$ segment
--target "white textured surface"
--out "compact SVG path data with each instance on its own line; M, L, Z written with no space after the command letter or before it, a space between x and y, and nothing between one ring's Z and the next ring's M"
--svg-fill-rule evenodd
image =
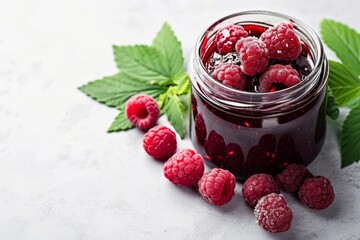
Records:
M241 185L237 184L235 198L225 207L214 207L208 204L192 190L176 187L164 180L161 164L147 157L141 149L142 134L136 130L106 135L106 130L118 112L93 101L76 89L85 82L116 73L111 44L150 43L164 21L168 21L183 44L184 54L187 59L200 32L213 21L225 15L238 11L252 9L265 9L279 11L301 19L317 30L322 17L335 18L360 30L359 2L352 0L331 2L323 0L313 1L258 0L244 1L192 1L163 0L159 1L50 1L42 0L26 1L1 1L0 16L0 239L8 240L17 239L55 240L74 239L81 240L104 239L303 239L328 239L351 240L360 239L360 164L355 164L343 170L339 169L339 154L336 133L340 123L331 123L323 150L310 169L314 174L328 176L336 189L336 201L329 209L317 212L304 208L293 196L285 195L295 215L292 228L288 232L275 235L264 232L256 224L251 210L244 202L241 195ZM179 149L192 146L187 138L179 144ZM159 122L168 125L167 119L162 118Z

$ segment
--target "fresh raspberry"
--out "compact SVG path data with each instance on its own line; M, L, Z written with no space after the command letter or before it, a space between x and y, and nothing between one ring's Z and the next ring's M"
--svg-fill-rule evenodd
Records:
M218 31L215 37L215 41L217 49L217 52L222 55L226 54L230 52L234 51L234 48L237 41L243 37L247 37L249 35L248 34L245 29L241 26L237 25L230 25L223 28Z
M260 173L262 174L255 174L248 178L243 185L242 189L242 193L244 198L251 206L255 206L260 198L271 193L280 193L279 188L276 182L272 176L271 175Z
M307 169L304 165L298 164L290 164L284 169L282 173L281 173L276 176L276 180L280 187L287 192L291 193L296 192L298 191L301 186L307 178L313 177L313 176Z
M240 56L240 60L241 64L240 68L243 73L250 76L253 76L266 70L268 64L269 58L268 50L263 42L259 41L257 37L248 37L240 39L237 43L235 47Z
M202 176L204 172L204 164L202 156L200 154L196 154L194 150L189 149L185 149L176 153L164 163L164 174L166 178L170 180L174 184L180 186L197 186L199 180Z
M127 119L134 125L138 128L145 130L150 128L154 126L158 119L160 111L158 106L155 100L151 96L143 94L139 94L131 97L126 103L125 111Z
M255 207L254 212L257 223L265 230L269 232L273 232L274 233L287 231L290 228L293 216L292 211L287 204L282 194L271 193L261 198L258 203Z
M300 78L298 72L289 65L286 65L276 64L271 66L260 76L259 81L259 91L262 92L272 92L280 89L286 87L290 87L300 82ZM281 85L280 87L277 85Z
M152 128L144 135L143 140L143 146L145 150L148 154L156 159L161 160L166 160L174 154L176 150L177 146L176 136L174 132L168 128L164 126L156 126Z
M240 68L238 65L227 63L220 63L215 69L212 75L216 79L225 85L236 89L240 90L244 89L246 82L246 76L242 73Z
M334 202L335 196L333 188L330 181L326 177L318 176L320 177L309 178L305 180L304 184L300 187L299 194L300 199L302 203L313 209L318 210L326 209L328 207Z
M268 29L260 36L260 40L265 43L269 51L270 58L285 60L293 60L297 58L300 54L302 50L301 43L300 39L295 32L292 23L281 23Z
M229 202L232 198L234 194L235 184L235 178L233 174L226 170L219 168L213 168L199 180L198 185L199 192L205 200L209 202L214 205L219 206L223 205Z

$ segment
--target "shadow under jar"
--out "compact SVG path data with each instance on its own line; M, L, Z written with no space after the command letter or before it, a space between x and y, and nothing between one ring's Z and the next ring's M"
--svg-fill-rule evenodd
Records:
M196 150L203 155L206 163L212 167L219 167L231 171L239 181L243 181L252 174L259 173L268 173L274 175L280 172L290 163L310 164L316 157L320 151L324 141L326 129L326 87L328 72L328 65L321 41L315 32L301 21L282 14L264 11L248 11L234 14L221 19L212 25L203 32L197 42L189 63L188 69L191 82L191 99L192 105L190 130L192 142ZM205 65L215 50L214 38L217 31L227 25L234 24L243 26L248 32L252 31L254 36L281 22L292 22L296 33L302 41L302 52L311 66L311 70L303 77L301 82L291 87L279 91L264 93L243 91L227 87L212 77Z

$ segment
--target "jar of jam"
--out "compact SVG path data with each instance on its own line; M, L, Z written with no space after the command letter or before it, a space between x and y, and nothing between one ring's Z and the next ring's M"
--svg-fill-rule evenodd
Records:
M237 13L223 18L213 24L203 32L197 42L189 63L188 69L191 82L191 102L192 102L190 127L191 139L196 150L202 155L209 166L223 168L232 172L241 182L251 175L257 173L268 173L274 175L280 172L289 164L296 163L307 165L313 161L321 150L324 141L326 129L326 88L328 73L328 65L321 41L315 32L303 22L288 16L274 12L262 11L248 11ZM256 76L251 78L243 90L235 89L223 84L212 76L211 72L216 61L233 62L238 62L236 54L230 53L219 60L216 52L215 37L218 31L229 25L240 25L247 31L249 36L259 37L263 32L281 22L287 22L293 24L293 29L301 41L302 52L297 59L290 61L283 61L282 64L288 64L298 71L301 77L301 81L293 86L270 92L258 92L256 86L258 80Z

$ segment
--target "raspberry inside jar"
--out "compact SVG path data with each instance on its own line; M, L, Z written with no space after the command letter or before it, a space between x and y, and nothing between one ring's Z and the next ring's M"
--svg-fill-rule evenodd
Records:
M250 11L236 14L226 17L218 21L205 31L199 40L189 66L189 74L191 79L192 89L191 138L195 148L204 158L206 163L212 167L218 167L226 169L233 173L237 179L242 181L256 173L278 174L288 165L292 163L307 165L313 161L320 151L324 141L326 126L326 100L327 62L319 39L315 33L303 23L281 14L259 11ZM242 83L220 81L227 74L226 67L222 67L223 72L216 72L219 65L224 64L233 64L241 68L241 57L236 50L223 54L218 54L215 34L230 25L237 25L246 30L248 37L260 39L263 33L280 23L290 21L301 42L301 51L295 59L291 60L276 59L269 57L268 66L253 76L239 74L242 82L245 75L246 81L242 90L232 86L241 86ZM298 82L289 72L290 77L294 84L287 86L288 80L271 83L265 93L260 91L261 81L265 81L263 76L269 69L274 71L281 67L293 69L299 78ZM230 71L232 77L237 74L238 69ZM255 21L256 18L263 19L263 22ZM251 38L248 42L255 41Z

